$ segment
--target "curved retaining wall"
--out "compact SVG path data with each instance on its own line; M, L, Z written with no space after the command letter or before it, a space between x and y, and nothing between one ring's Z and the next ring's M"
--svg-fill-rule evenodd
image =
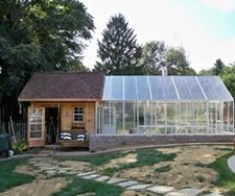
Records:
M159 145L176 144L197 143L222 143L233 142L235 139L235 134L219 135L106 135L92 134L89 138L89 147L90 151L95 151L106 150L114 148L126 147L131 146L138 146Z

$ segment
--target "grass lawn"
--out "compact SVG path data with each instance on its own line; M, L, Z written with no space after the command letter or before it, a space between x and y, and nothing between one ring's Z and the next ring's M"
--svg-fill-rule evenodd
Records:
M128 169L146 166L151 166L157 163L159 163L165 161L173 161L176 156L176 154L175 153L171 153L167 154L161 152L154 149L148 148L150 149L138 149L135 151L132 152L137 154L137 161L133 163L123 164L121 164L117 167L113 167L107 168L103 170L103 174L111 176L115 173L123 170Z
M227 152L229 153L217 159L212 163L207 166L213 169L219 173L218 178L216 182L215 181L215 185L221 186L229 189L231 191L227 194L231 195L235 195L235 175L230 169L227 163L228 158L234 153L230 152Z
M102 173L106 175L112 176L115 173L123 170L128 169L145 166L151 166L157 163L164 161L173 161L176 156L176 154L174 153L170 153L166 154L156 150L157 149L149 148L145 148L143 149L138 149L127 152L119 152L100 154L88 156L80 157L75 157L57 158L61 161L65 160L82 161L90 163L93 168L97 167L98 166L102 166L110 162L111 160L121 158L131 153L133 153L137 154L137 161L133 163L123 164L121 164L117 167L110 167L103 169Z
M94 154L90 156L58 158L54 162L58 164L62 163L74 169L78 168L82 170L79 165L80 163L82 168L84 164L79 161L90 163L85 167L84 171L89 171L92 169L98 173L101 174L135 180L148 183L173 186L178 190L187 187L195 187L204 191L203 193L211 192L215 189L219 191L226 196L235 195L235 175L229 168L227 164L227 160L233 153L232 148L212 146L180 146L169 148L147 148L118 152L99 154ZM75 176L66 176L66 178L60 179L59 183L64 180L66 182L60 188L50 192L55 196L66 196L83 194L101 196L111 196L121 195L125 191L123 188L103 182L97 182L93 180L88 180ZM27 164L28 160L7 160L0 162L0 192L4 191L23 184L28 183L34 180L33 176L18 173L14 172L15 167L22 164ZM34 183L23 186L26 192ZM45 190L46 183L42 181ZM179 178L179 181L174 181L175 178ZM55 185L59 182L56 180Z
M16 186L22 185L23 184L32 182L35 178L35 177L28 175L18 173L14 172L15 167L22 164L25 164L27 160L6 160L0 162L0 192L2 192L7 190Z
M87 180L79 178L80 177L75 177L69 185L64 188L60 191L51 195L56 196L71 196L81 194L85 194L90 193L92 196L92 193L97 196L108 196L112 195L113 196L117 196L121 195L122 192L124 192L124 188L123 190L122 188L117 186L91 180Z

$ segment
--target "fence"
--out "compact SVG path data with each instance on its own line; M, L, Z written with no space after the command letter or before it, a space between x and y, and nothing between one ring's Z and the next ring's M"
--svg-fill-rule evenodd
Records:
M14 122L11 120L6 124L7 123L2 123L1 127L0 125L1 130L0 128L0 133L8 133L12 136L13 140L18 141L26 140L27 138L27 123L25 122Z

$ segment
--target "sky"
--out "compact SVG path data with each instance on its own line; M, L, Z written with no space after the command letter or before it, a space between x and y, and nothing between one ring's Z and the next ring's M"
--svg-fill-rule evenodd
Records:
M97 54L97 40L102 40L102 31L105 29L110 17L119 13L123 14L129 23L130 27L134 29L139 43L143 45L147 42L152 41L164 41L167 45L175 47L179 46L183 46L186 51L190 64L196 71L198 71L212 67L216 60L216 59L221 58L223 62L227 64L235 62L235 0L81 0L87 8L87 11L93 16L96 29L93 34L93 39L87 43L87 47L83 52L84 57L83 62L85 66L92 68L98 59Z

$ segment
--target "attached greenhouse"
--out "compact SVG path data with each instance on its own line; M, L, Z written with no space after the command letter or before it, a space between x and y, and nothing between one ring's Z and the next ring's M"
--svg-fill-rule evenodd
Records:
M105 76L102 102L98 106L96 121L97 133L102 134L112 134L116 135L129 134L227 134L234 132L234 102L233 98L220 78L216 76Z

